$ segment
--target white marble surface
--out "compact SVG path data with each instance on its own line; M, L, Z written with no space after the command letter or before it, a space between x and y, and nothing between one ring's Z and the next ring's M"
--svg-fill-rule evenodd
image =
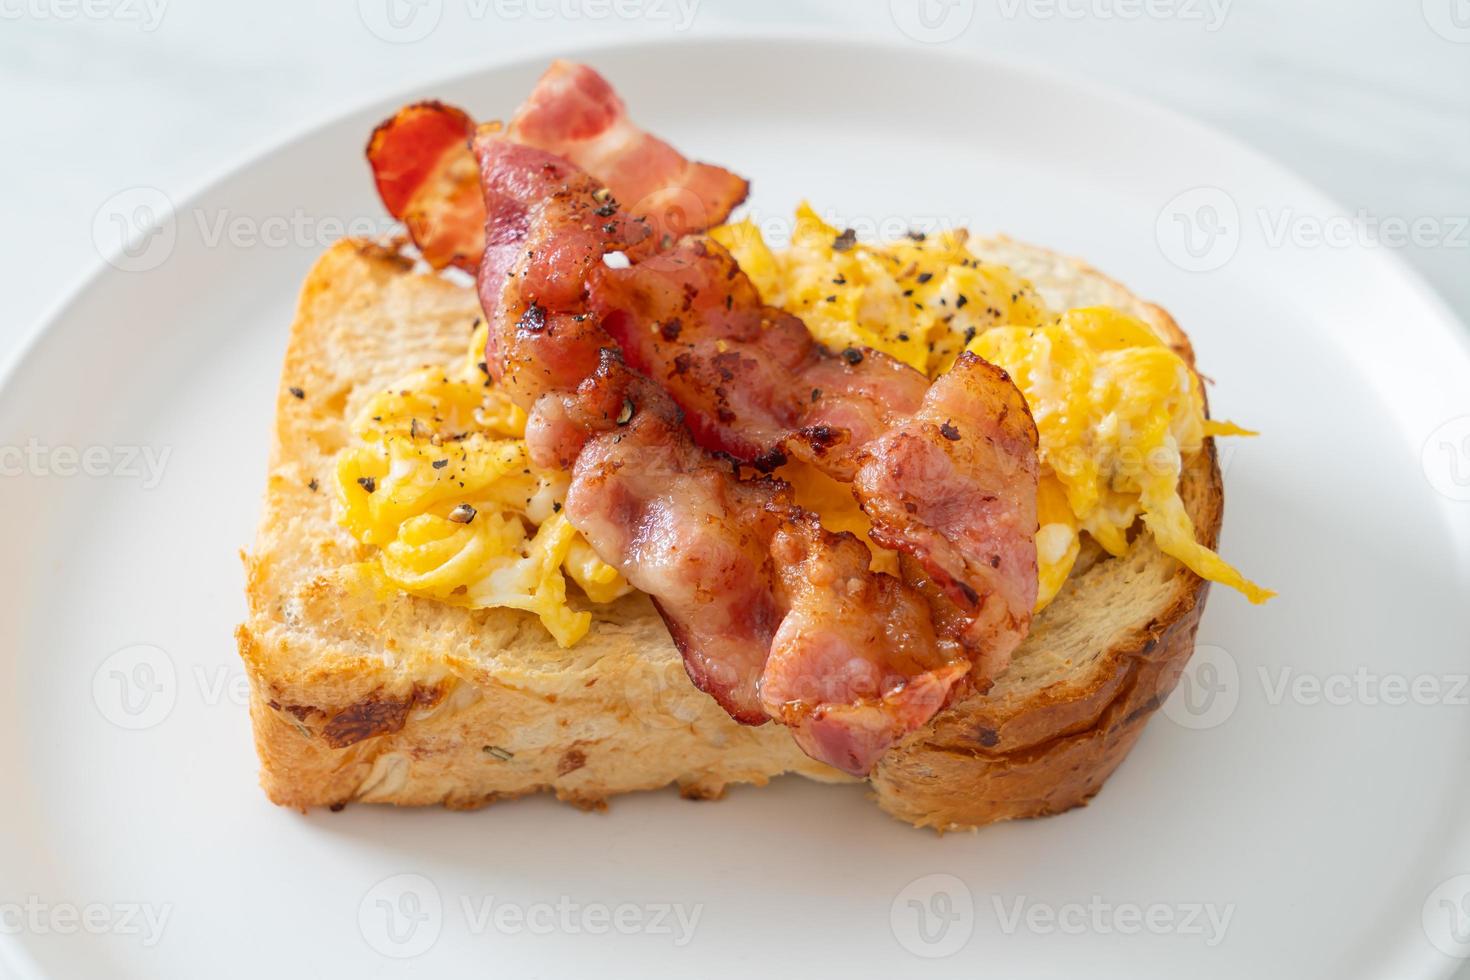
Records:
M616 34L656 36L683 29L696 36L772 24L904 37L899 21L924 34L905 13L914 0L618 0L620 9L646 11L644 18L596 17L612 0L346 0L318 4L273 0L231 5L212 0L0 0L0 75L7 129L0 158L0 208L8 233L0 236L0 362L59 299L99 263L91 229L98 207L121 188L152 184L177 197L280 135L351 106L517 49ZM1234 134L1323 187L1350 214L1425 222L1433 238L1400 249L1466 321L1470 321L1470 55L1470 4L1465 0L921 0L931 5L941 44L1042 62L1156 99ZM422 39L398 44L380 37L388 2L439 21Z
M475 0L345 0L315 4L276 0L231 5L207 0L0 0L0 76L9 133L0 160L0 199L9 233L0 237L0 360L98 260L91 227L98 207L121 188L152 184L175 197L279 136L363 101L523 47L613 35L705 34L770 24L905 37L899 23L924 34L909 8L926 5L942 44L1036 60L1134 91L1226 129L1320 185L1351 215L1426 222L1433 240L1399 248L1467 321L1470 316L1470 141L1470 8L1465 0L892 0ZM436 25L417 41L384 41L389 10L407 16L408 34Z

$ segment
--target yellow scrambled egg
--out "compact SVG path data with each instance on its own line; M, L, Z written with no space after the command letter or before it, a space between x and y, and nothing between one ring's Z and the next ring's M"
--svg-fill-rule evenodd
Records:
M1256 603L1272 597L1199 542L1178 491L1184 457L1202 450L1205 436L1252 434L1236 426L1206 419L1199 378L1144 322L1108 307L1049 312L1032 286L1005 267L983 264L967 249L965 231L867 246L821 221L807 205L800 206L789 249L771 250L752 222L717 228L713 235L733 253L767 301L802 317L818 339L833 347L864 345L881 350L932 376L938 376L965 348L1006 369L1024 394L1038 425L1042 469L1038 500L1039 609L1055 598L1079 556L1083 531L1115 557L1129 551L1129 531L1139 519L1161 548L1204 578L1234 587ZM798 465L785 471L803 503L820 514L828 527L865 532L868 524L845 488ZM894 559L875 548L875 566L891 570Z
M801 316L820 340L836 348L862 344L888 353L932 376L942 373L965 348L1006 369L1023 392L1039 427L1041 469L1038 542L1041 608L1058 593L1079 555L1083 531L1113 555L1125 554L1137 519L1164 550L1207 579L1227 584L1259 602L1271 597L1198 541L1177 490L1183 458L1201 450L1205 436L1250 434L1232 425L1206 420L1198 378L1143 322L1108 308L1048 311L1032 286L1004 267L982 264L967 248L963 231L873 246L855 242L802 206L790 248L774 252L748 221L715 230L768 301ZM352 424L353 444L339 453L335 480L339 522L359 541L376 547L375 570L392 588L470 608L505 607L533 612L563 648L583 638L591 623L586 603L568 595L568 578L591 603L609 603L632 590L620 573L599 560L561 512L568 477L531 466L524 441L525 416L478 368L486 340L482 323L460 365L418 370L368 401ZM866 535L870 526L846 487L802 464L791 464L780 473L794 484L798 498L831 528ZM875 569L897 573L896 555L873 545Z
M560 645L567 648L586 634L592 615L568 601L568 577L592 603L609 603L631 590L618 571L600 561L560 511L567 486L567 476L531 466L523 438L526 416L502 391L488 385L479 365L486 340L482 324L472 338L468 360L453 369L425 367L369 400L352 424L354 443L337 456L336 481L339 523L361 542L377 546L379 570L388 583L408 592L471 608L506 607L534 612Z

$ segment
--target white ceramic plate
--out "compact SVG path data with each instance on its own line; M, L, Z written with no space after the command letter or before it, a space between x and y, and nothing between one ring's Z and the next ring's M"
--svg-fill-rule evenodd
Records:
M1 479L0 658L0 959L20 976L510 975L698 975L1431 977L1448 975L1470 949L1469 663L1470 367L1463 330L1390 253L1354 242L1314 247L1299 229L1332 228L1341 210L1276 166L1198 125L1083 84L926 48L752 39L608 48L582 54L611 76L643 123L694 153L754 177L757 215L783 217L801 196L857 227L938 222L1006 232L1084 256L1170 308L1194 338L1216 412L1264 431L1227 449L1226 556L1282 594L1260 610L1221 588L1211 598L1190 678L1093 805L1065 816L940 837L891 822L856 789L786 781L699 806L668 792L623 799L596 816L534 798L470 814L357 807L305 815L271 807L259 790L232 629L244 612L238 551L253 538L279 361L298 286L315 255L349 223L383 225L360 151L370 126L406 99L437 95L490 115L509 112L546 60L538 57L401 95L294 140L198 194L63 307L9 375L0 402ZM99 242L115 224L167 213L153 191L128 190L98 216Z

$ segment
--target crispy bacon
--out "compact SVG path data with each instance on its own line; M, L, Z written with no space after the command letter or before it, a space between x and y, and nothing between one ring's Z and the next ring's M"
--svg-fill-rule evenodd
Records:
M959 643L936 632L921 593L895 578L869 570L867 550L854 536L829 534L815 516L794 506L787 485L769 478L742 480L731 465L696 445L676 404L662 387L626 365L614 340L583 307L584 287L605 273L604 254L643 242L648 226L617 211L588 220L607 201L599 199L597 182L559 158L510 141L494 130L482 130L474 142L487 195L486 255L481 270L481 299L492 321L490 357L529 413L526 437L533 460L573 471L565 511L600 556L653 598L683 656L690 678L738 720L753 724L779 718L811 755L856 775L864 775L893 740L928 722L970 670Z
M572 393L547 393L532 414L558 420L533 430L568 429L582 433L565 510L596 552L652 597L683 656L691 679L739 721L756 725L772 717L787 725L806 753L854 775L866 775L894 740L928 722L971 669L958 644L937 636L922 596L892 576L870 571L867 548L851 534L832 534L791 501L789 486L775 479L742 480L693 443L672 400L659 386L623 365L616 351L603 349L598 369Z
M624 350L630 364L663 384L685 411L691 428L700 444L766 470L781 464L788 453L814 460L825 469L851 480L853 451L885 430L890 420L915 411L930 383L922 374L879 352L851 350L837 353L816 342L800 318L765 304L731 255L711 238L691 236L664 252L622 269L603 269L591 284L590 303Z
M935 381L917 412L859 450L854 492L873 523L872 539L913 558L936 588L962 612L962 642L981 657L981 676L992 677L1007 665L1011 653L1028 632L1038 588L1036 548L1037 430L1023 397L1003 370L965 351L950 370Z
M411 104L374 129L366 151L380 197L392 216L403 221L425 260L437 269L452 265L474 273L484 246L484 205L478 182L478 169L467 145L475 124L465 112L441 102L430 101Z
M719 224L747 196L748 182L721 168L687 160L668 144L634 126L623 103L605 79L586 66L556 60L505 129L510 140L560 156L590 174L625 204L624 211L647 219L655 234L650 246ZM407 106L375 129L366 152L383 202L394 217L403 220L426 261L438 269L450 265L475 274L479 268L487 216L477 182L478 170L469 143L477 128L468 113L437 101Z
M648 218L662 241L670 242L687 233L701 231L719 224L748 196L749 183L724 168L688 160L668 144L633 125L620 97L603 77L587 66L558 59L550 66L510 123L508 134L513 140L560 155L604 183L633 214Z
M757 291L726 250L708 238L688 237L673 248L623 269L601 269L591 282L590 301L633 365L663 385L687 414L691 431L700 444L765 469L782 463L788 455L806 459L840 481L854 482L857 499L874 524L873 540L914 558L928 580L958 608L938 610L992 677L1028 629L1037 583L1035 547L1036 431L1021 394L1003 372L968 354L932 386L922 374L875 350L832 352L815 341L799 318L762 304Z
M588 280L611 251L635 247L651 235L647 223L629 217L605 194L599 183L557 155L511 141L495 127L484 126L473 139L485 201L485 247L478 284L482 305L490 319L487 367L526 409L545 391L573 387L596 368L598 346L611 343L599 325L585 313L583 296Z

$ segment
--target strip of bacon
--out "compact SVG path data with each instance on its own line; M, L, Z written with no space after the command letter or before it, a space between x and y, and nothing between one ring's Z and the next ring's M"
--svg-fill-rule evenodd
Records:
M623 211L646 218L654 230L653 245L721 223L748 194L748 182L721 167L689 161L664 142L634 126L623 103L605 79L586 66L556 60L546 72L505 131L510 140L563 157L590 174L626 205ZM452 265L472 274L478 270L487 218L476 180L478 169L469 144L476 127L468 113L437 101L407 106L375 129L366 152L383 202L393 217L403 220L426 261L437 269Z
M411 104L374 129L366 151L380 196L392 216L404 222L411 237L428 263L438 269L453 265L473 273L483 249L484 211L478 184L478 170L467 143L474 129L473 121L462 110L434 101Z
M993 677L1008 664L1010 655L1028 631L1039 588L1036 551L1037 429L1022 395L1003 370L966 351L949 371L935 380L917 412L859 450L854 492L873 524L871 538L916 560L936 588L961 611L964 622L962 642L979 655L981 676Z
M801 319L763 303L753 284L724 247L708 237L691 236L664 252L622 269L603 269L591 284L590 303L624 350L630 364L662 383L688 415L690 426L700 444L769 471L784 462L788 453L809 459L842 480L852 480L855 451L918 408L930 383L921 373L882 353L864 349L835 352L816 342Z
M790 726L799 744L816 758L863 776L893 741L927 722L969 673L961 645L935 631L923 595L895 578L870 571L866 548L852 535L833 535L791 501L789 486L773 479L742 480L729 464L697 446L667 392L623 363L622 354L583 305L583 287L604 273L603 255L646 241L647 224L612 213L588 217L609 205L595 180L557 157L513 142L494 130L482 129L474 143L487 196L487 250L481 273L481 299L492 321L490 352L518 401L531 407L526 437L534 461L573 470L565 511L600 556L653 598L684 658L690 678L738 720L754 724L774 717Z
M513 140L560 155L605 184L632 214L650 219L661 242L667 245L686 233L701 231L721 223L748 196L749 182L721 167L688 160L668 144L633 125L621 99L603 76L587 66L558 59L549 67L509 125L508 133Z
M760 468L773 468L791 455L807 460L840 481L854 483L855 496L874 524L873 540L913 558L947 605L940 610L990 677L999 671L1028 630L1036 595L1036 431L1023 397L1005 373L968 354L935 383L883 353L867 349L833 352L816 342L799 318L765 305L730 253L708 238L690 236L675 247L623 269L601 269L591 281L591 303L634 366L662 384L685 411L697 442Z
M853 775L865 776L894 740L928 722L971 669L958 644L937 636L923 597L894 577L869 571L868 550L855 536L824 531L817 517L793 505L788 485L770 478L743 480L693 443L672 400L660 387L623 365L615 350L603 349L598 370L571 393L546 394L535 411L559 420L537 429L570 428L582 436L564 511L596 552L652 598L684 658L690 678L739 721L756 725L772 717L787 725L805 752Z

